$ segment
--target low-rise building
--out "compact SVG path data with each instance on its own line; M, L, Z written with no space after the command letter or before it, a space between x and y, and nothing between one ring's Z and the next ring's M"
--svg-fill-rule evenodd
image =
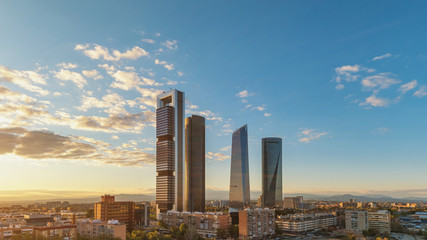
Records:
M224 213L206 212L203 213L199 212L192 212L194 213L186 212L168 211L165 213L159 213L159 221L162 221L166 224L171 227L179 227L183 223L190 227L194 228L198 233L204 237L215 238L217 233L217 230L220 229L227 231L229 227L230 223L230 219L229 215Z
M245 209L239 211L239 234L241 238L262 239L267 236L272 236L275 232L275 213L274 209L270 209L266 208L265 209L259 208L254 209Z
M77 229L77 233L82 236L93 237L98 237L107 236L119 238L123 240L126 240L126 225L120 223L116 220L111 220L107 222L103 222L99 220L80 219L76 221Z
M87 216L86 212L75 212L65 211L61 211L61 213L60 214L62 219L66 219L70 220L71 224L76 224L76 221L80 219L84 219L88 217Z
M48 214L26 214L28 215L24 215L24 219L27 225L32 226L45 226L50 222L54 222L54 219L52 215Z
M276 219L276 223L283 231L290 232L300 233L305 232L318 230L324 228L328 228L337 225L337 217L330 213L319 213L315 214L300 214L286 215L280 216Z

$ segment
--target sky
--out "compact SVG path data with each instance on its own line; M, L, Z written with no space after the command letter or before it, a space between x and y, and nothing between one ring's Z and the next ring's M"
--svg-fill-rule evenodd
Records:
M209 191L228 191L230 175L230 148L232 131L248 123L249 141L250 188L254 193L261 190L261 138L274 136L283 138L283 190L285 194L300 193L331 194L343 193L417 197L427 197L427 139L427 34L425 30L427 3L422 1L403 2L399 1L211 1L21 1L4 0L0 5L0 196L24 198L26 194L61 194L71 197L93 194L141 193L154 195L155 191L155 101L157 94L175 88L186 93L186 115L197 114L206 117L206 186Z

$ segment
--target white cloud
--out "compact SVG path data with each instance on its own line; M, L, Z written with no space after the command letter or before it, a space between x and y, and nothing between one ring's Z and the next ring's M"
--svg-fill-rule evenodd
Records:
M169 85L176 85L179 83L176 81L168 80L166 84Z
M119 88L124 90L128 90L139 87L140 85L157 86L162 85L158 83L157 84L154 80L141 76L141 77L135 72L130 72L118 70L118 71L110 75L116 80L111 84L111 87L115 88Z
M263 106L258 106L251 109L255 109L259 111L264 111L265 109L265 107Z
M63 63L58 63L57 66L65 69L73 69L78 67L78 65L73 63L69 63L61 62Z
M264 116L269 117L271 116L271 113L264 113Z
M156 42L152 39L143 39L140 41L152 44L153 44Z
M167 48L173 50L174 50L178 48L177 44L177 40L168 40L162 43L162 45L163 45Z
M161 61L157 59L155 59L155 64L158 65L163 65L163 67L170 71L173 70L174 70L174 64L170 64L165 61Z
M216 161L221 161L221 162L226 160L230 158L229 156L222 153L217 153L209 152L206 154L206 158L208 159L212 159Z
M224 152L229 152L231 150L231 146L227 146L220 149L220 150Z
M413 80L413 81L406 83L400 86L399 90L400 92L405 93L413 89L417 86L418 83L417 80Z
M49 94L49 91L35 85L35 84L42 85L46 85L45 76L33 71L25 71L13 70L9 69L4 66L0 65L0 80L10 82L19 86L24 89L38 94L44 96Z
M83 75L89 78L91 78L95 80L102 79L103 77L103 76L99 74L99 72L95 69L91 70L84 70L82 71Z
M85 79L80 73L70 71L68 70L62 69L58 72L53 72L55 77L61 80L66 81L70 81L76 84L78 88L82 89L87 83Z
M117 50L112 49L112 54L110 54L110 50L108 48L95 44L93 44L91 49L89 44L81 45L83 44L79 44L75 46L75 50L79 51L83 51L84 54L92 59L103 59L109 61L118 61L122 59L137 59L143 56L149 56L149 53L143 49L137 46L136 46L131 49L124 51L126 52L121 52Z
M378 135L384 135L389 132L390 132L390 129L386 127L380 127L375 129L371 132Z
M412 95L419 97L423 97L427 95L427 86L425 85L420 86L419 89Z
M373 88L386 89L395 84L397 84L401 82L400 80L394 79L387 76L387 74L379 74L377 75L369 76L365 78L361 81L361 83L365 89L370 90L375 89Z
M200 107L196 105L187 105L187 108L192 109L197 109Z
M389 53L386 53L386 54L379 56L374 57L372 60L373 61L380 60L391 57L393 55Z
M126 113L126 110L124 108L126 101L121 96L116 93L113 93L103 96L101 100L98 99L94 97L83 96L81 101L82 103L81 107L76 108L82 111L86 111L92 108L104 108L106 113L113 114L119 114Z
M241 98L249 97L250 96L255 95L252 93L250 93L246 90L244 90L240 92L235 95Z
M305 129L301 131L299 135L300 136L299 141L300 142L308 143L314 140L318 140L321 136L324 136L328 134L327 132L318 132L317 130L313 129Z
M181 77L185 74L184 73L179 71L177 71L178 76Z
M369 105L367 106L380 107L384 107L389 105L390 104L390 100L386 98L379 98L374 95L372 95L365 99L365 102L360 103L359 105L364 106Z

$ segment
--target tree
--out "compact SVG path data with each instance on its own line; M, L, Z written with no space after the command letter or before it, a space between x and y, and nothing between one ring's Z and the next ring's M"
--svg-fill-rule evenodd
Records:
M88 218L92 218L90 219L94 218L94 209L89 209L88 211L87 209L86 216Z
M167 229L168 227L168 225L162 220L160 221L158 221L157 226L161 227L159 228Z
M179 228L180 232L183 233L188 229L188 226L184 223L182 223Z
M217 229L217 233L216 231L217 237L219 239L225 239L226 237L226 231L223 229Z
M277 223L275 223L275 235L277 236L281 236L283 233L282 229L281 229Z
M239 236L239 226L237 225L230 225L229 229L230 237L234 238L238 238Z

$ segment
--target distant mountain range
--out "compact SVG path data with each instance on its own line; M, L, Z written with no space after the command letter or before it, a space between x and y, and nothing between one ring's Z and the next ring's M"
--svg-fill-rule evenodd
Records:
M353 195L349 194L339 195L318 195L306 193L297 193L293 194L285 194L285 196L304 196L304 200L336 201L348 201L351 199L355 199L359 202L414 202L427 201L427 198L412 197L404 198L395 198L383 195ZM25 199L13 201L9 199L5 198L0 195L0 207L18 204L25 206L29 204L40 203L44 203L50 201L68 201L71 203L94 203L100 201L100 196L75 197L71 198L55 196L49 196L43 197L39 195L35 196L26 196ZM155 196L150 194L116 194L116 200L121 201L151 201L155 200ZM206 189L206 200L228 200L228 191ZM261 193L259 192L251 192L252 199L256 200Z

